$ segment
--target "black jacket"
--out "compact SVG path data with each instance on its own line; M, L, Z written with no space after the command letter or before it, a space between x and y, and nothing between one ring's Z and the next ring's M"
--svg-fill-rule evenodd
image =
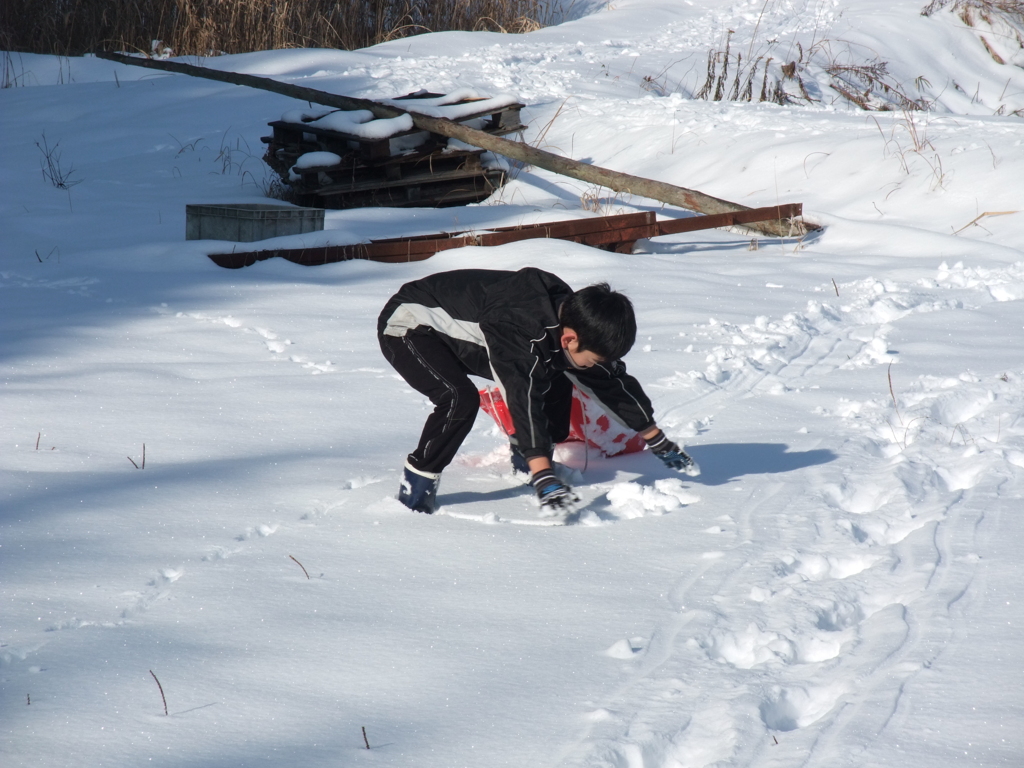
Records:
M611 416L634 431L642 431L654 425L652 404L635 378L628 374L622 361L609 361L584 370L572 368L562 348L558 308L574 291L557 276L535 268L525 268L516 272L470 269L438 273L404 285L385 306L378 320L378 334L401 337L408 333L431 329L446 343L473 374L497 382L510 411L519 448L527 458L550 454L551 440L542 404L554 377L566 374L579 388L603 404Z

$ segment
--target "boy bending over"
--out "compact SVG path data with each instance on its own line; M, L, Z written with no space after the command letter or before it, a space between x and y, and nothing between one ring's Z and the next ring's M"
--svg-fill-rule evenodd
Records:
M528 474L544 511L551 514L569 513L578 497L553 473L553 446L569 436L573 385L600 402L614 419L642 435L651 451L669 467L693 476L699 474L698 464L656 426L649 398L621 360L635 342L636 320L630 299L600 283L575 292L556 275L531 267L516 272L469 269L439 273L406 284L387 302L378 320L378 336L383 355L410 386L429 398L435 408L426 421L417 448L407 457L398 500L416 512L434 513L440 476L473 426L479 407L479 393L469 374L496 381L504 396L515 431L510 437L513 469Z

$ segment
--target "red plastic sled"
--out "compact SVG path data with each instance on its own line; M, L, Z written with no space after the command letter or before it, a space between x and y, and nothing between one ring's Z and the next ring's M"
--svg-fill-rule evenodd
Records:
M565 442L584 442L608 456L643 451L646 445L641 436L611 420L600 404L574 386L569 438ZM509 411L500 391L495 387L488 387L480 390L481 408L490 415L506 434L511 435L515 432Z

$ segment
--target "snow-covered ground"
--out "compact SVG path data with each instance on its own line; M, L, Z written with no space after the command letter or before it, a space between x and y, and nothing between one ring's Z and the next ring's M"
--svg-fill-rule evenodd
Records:
M229 272L205 258L213 243L183 240L185 203L259 202L269 172L259 161L267 122L303 105L272 94L99 61L11 54L17 87L0 90L0 505L0 757L5 766L585 766L592 767L1021 765L1024 761L1024 344L1024 121L1024 74L1011 39L908 0L628 0L527 36L444 32L357 51L280 51L207 59L204 64L369 98L391 98L419 88L515 93L528 105L529 139L560 153L755 206L798 201L825 230L798 243L718 231L640 242L637 255L616 255L554 240L448 252L408 266L354 262L306 269L277 259ZM458 267L519 268L528 264L552 270L577 286L608 279L636 302L641 334L626 363L650 390L660 424L687 444L705 472L695 480L674 475L645 453L604 460L570 445L559 452L581 475L587 509L578 526L510 525L533 514L529 491L507 478L507 444L484 414L441 484L441 515L412 515L393 498L401 465L430 406L390 371L373 338L377 311L403 281ZM591 215L662 207L528 169L485 205L449 209L330 211L320 243ZM821 102L800 106L691 100L704 81L708 49L722 46L730 28L732 48L789 62L809 48L804 87ZM931 112L864 112L835 99L823 70L824 50L850 61L882 57L894 81L933 103ZM73 183L57 190L40 173L43 138Z

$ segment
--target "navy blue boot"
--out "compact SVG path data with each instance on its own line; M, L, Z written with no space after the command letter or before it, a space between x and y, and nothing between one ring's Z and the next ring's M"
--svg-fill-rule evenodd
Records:
M433 514L436 508L436 495L439 482L440 474L430 473L415 469L406 462L398 498L400 502L414 511L427 514Z

